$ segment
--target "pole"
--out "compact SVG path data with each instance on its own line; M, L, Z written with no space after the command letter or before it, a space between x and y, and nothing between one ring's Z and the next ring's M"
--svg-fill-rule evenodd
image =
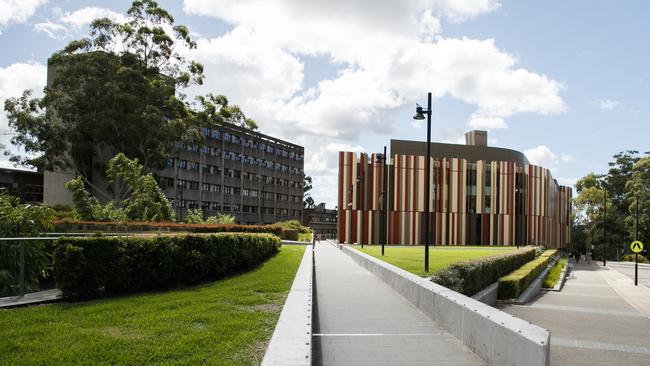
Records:
M387 241L386 234L388 232L387 228L386 211L387 213L386 202L388 201L386 198L386 177L388 164L386 164L386 146L384 146L384 162L383 160L384 168L382 176L381 205L381 252L382 258L384 255L384 247Z
M636 213L635 222L635 240L639 241L638 228L638 223L639 211L638 198L635 194ZM635 253L635 286L638 286L638 253Z
M432 94L430 91L428 94L427 123L427 143L426 150L427 150L425 167L426 171L425 176L426 181L425 190L425 210L424 217L425 223L424 227L425 233L425 272L429 273L429 243L430 239L429 234L430 189L431 189L430 173L431 147L431 126L432 104Z
M604 208L603 229L603 266L606 266L606 252L607 248L606 235L606 221L607 215L606 217L607 201L607 191L605 187L604 192Z
M358 194L358 205L361 216L360 225L361 223L360 238L361 248L364 248L364 218L365 214L364 209L364 199L365 191L363 188L363 175L365 170L362 165L360 169L360 174L357 180L358 186L357 190Z

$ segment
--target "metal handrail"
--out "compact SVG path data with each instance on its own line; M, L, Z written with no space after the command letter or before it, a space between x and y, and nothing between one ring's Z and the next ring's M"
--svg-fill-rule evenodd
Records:
M31 237L4 237L0 238L0 242L7 241L16 242L20 242L20 255L19 278L19 296L25 296L25 247L24 243L27 241L52 240L56 240L62 238L66 238L75 237L75 236L71 234L69 235L53 236ZM131 236L129 235L114 235L102 235L102 237L116 237ZM86 235L80 235L76 237L88 237Z

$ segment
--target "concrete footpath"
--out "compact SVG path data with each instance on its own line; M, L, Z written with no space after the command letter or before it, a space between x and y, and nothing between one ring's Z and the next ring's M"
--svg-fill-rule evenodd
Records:
M362 365L366 366L379 365L485 365L485 362L467 348L457 339L421 312L403 297L381 281L374 275L356 264L353 260L331 244L322 242L315 246L315 317L313 340L314 344L313 355L314 365Z
M551 334L551 365L583 365L587 366L608 365L624 365L629 366L650 364L650 316L645 306L650 299L650 290L641 286L634 288L630 279L612 269L603 267L593 262L589 265L582 263L575 266L562 291L542 293L527 305L509 305L499 307L504 311L550 330Z

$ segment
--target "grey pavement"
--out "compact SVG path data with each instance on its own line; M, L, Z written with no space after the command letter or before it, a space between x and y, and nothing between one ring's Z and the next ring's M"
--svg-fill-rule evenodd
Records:
M485 365L484 361L472 352L457 339L421 312L403 297L371 273L359 266L350 258L332 245L322 242L316 245L315 264L316 303L313 356L315 365L454 365Z
M634 278L634 262L618 262L610 261L606 264L610 267L620 272L626 276L633 280ZM638 268L639 282L638 283L650 288L650 264L639 264Z
M504 311L550 330L551 334L551 365L587 365L591 366L604 365L650 365L650 314L644 311L644 299L650 299L650 290L644 288L630 289L630 279L609 268L605 268L595 263L588 265L582 263L576 266L561 292L543 292L530 303L525 305L510 305L498 306Z
M18 296L4 297L0 298L0 308L10 308L14 307L30 305L34 305L42 303L47 303L57 301L60 299L61 291L57 289L52 289L31 293L26 294L23 296Z

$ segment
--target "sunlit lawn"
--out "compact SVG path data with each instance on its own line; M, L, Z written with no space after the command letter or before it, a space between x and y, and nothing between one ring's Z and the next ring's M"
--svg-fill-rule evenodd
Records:
M113 365L250 365L259 364L276 323L304 251L304 246L284 246L278 254L250 272L208 284L170 291L129 296L88 302L55 304L0 311L0 365Z
M375 245L361 247L355 244L354 248L415 274L422 276L428 276L448 266L453 263L461 261L502 254L517 249L514 247L472 247L468 246L452 247L430 246L429 257L429 273L424 272L424 246L385 246L385 256L381 256L381 246Z

